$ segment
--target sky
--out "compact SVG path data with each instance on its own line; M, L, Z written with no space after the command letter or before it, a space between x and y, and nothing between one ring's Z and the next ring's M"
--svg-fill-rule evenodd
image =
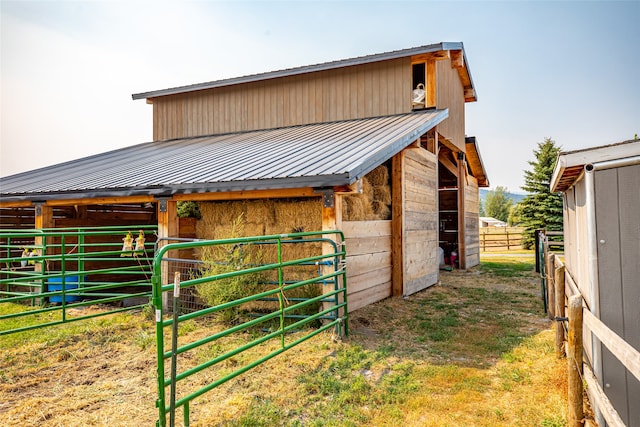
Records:
M5 176L152 140L152 107L143 100L132 101L131 94L326 62L441 42L463 42L478 101L466 104L466 134L476 137L492 189L499 185L517 193L524 183L523 170L530 169L537 144L551 137L565 152L632 139L640 130L640 1L526 1L445 1L386 2L382 1L261 1L255 2L233 1L0 1L0 127L0 176Z

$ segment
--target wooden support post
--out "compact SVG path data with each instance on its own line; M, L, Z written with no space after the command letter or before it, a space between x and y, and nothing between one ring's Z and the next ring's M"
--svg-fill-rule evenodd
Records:
M323 195L322 204L323 202L322 213L322 231L340 230L342 226L342 195L334 193ZM322 254L325 255L336 253L334 247L329 243L322 243ZM327 234L322 237L334 240L338 246L339 251L341 242L339 235ZM325 284L323 287L323 293L328 293L334 291L333 284ZM322 271L326 274L333 272L333 266L324 266ZM327 309L331 307L331 302L323 302L323 309ZM343 317L345 314L343 309L340 312L336 313L338 317ZM343 302L341 295L336 296L339 304ZM344 285L342 282L340 286Z
M582 427L584 415L583 408L583 384L582 380L583 352L583 318L582 297L579 295L574 295L569 298L569 312L568 345L567 352L568 374L568 427Z
M466 215L465 206L466 164L464 153L458 152L457 156L458 170L457 183L458 189L457 193L458 225L458 251L459 269L466 269L466 228L465 219Z
M161 239L163 238L178 237L179 227L177 212L177 203L175 200L165 199L158 200L158 238ZM161 284L169 284L173 277L173 276L169 270L169 266L167 262L162 262L161 269ZM170 304L169 295L165 293L162 297L163 310L169 311ZM177 255L173 250L166 254L169 257L176 257ZM172 242L169 241L165 241L160 244L165 245Z
M555 314L555 298L554 275L555 259L555 255L549 252L545 260L545 270L547 286L547 291L548 313L549 319L554 320L556 315Z
M404 181L403 177L404 169L404 152L400 152L392 158L392 296L402 296L404 291L404 255L403 251L404 213L403 207L404 193Z
M555 269L554 279L555 293L555 313L556 317L555 328L556 326L555 336L556 353L558 357L564 356L564 343L565 335L562 320L557 320L557 318L564 318L566 313L565 308L565 266L563 265Z

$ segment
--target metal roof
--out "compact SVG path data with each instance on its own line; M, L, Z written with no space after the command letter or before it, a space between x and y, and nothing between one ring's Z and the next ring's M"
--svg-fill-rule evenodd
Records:
M550 187L552 192L563 192L573 185L581 176L586 165L640 156L640 140L634 139L606 145L581 149L559 153L551 179L551 183Z
M6 177L0 178L0 198L4 201L32 200L37 201L74 198L115 197L138 195L168 196L172 194L334 186L351 184L413 142L448 116L448 110L426 110L407 114L295 126L290 127L169 140L141 144Z
M163 96L196 91L265 80L333 69L370 63L445 50L461 50L464 56L464 66L467 72L472 89L474 87L463 46L463 42L440 42L440 43L382 53L369 55L353 58L334 61L318 64L256 74L245 76L189 85L134 94L132 96L133 100L142 99L146 99Z

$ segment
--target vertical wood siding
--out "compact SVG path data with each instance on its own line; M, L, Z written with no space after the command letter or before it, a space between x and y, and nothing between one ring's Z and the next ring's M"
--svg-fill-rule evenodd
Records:
M391 276L392 272L391 257L391 221L342 221L342 228L346 239L347 261L347 275L348 307L350 312L375 302L391 296Z
M154 140L158 140L259 129L404 113L411 110L411 67L409 57L393 60L250 83L162 97L154 98Z
M402 188L403 195L404 228L403 232L404 276L403 295L409 295L436 283L438 279L439 268L437 256L438 243L437 238L437 219L438 215L437 204L437 156L421 148L409 148L404 151L403 172L404 176Z
M467 181L465 187L465 237L465 241L466 267L469 268L478 265L480 261L479 228L479 194L477 180L471 176L466 176Z
M464 91L457 70L451 67L451 61L448 59L436 61L437 89L437 109L449 108L449 118L438 125L438 132L454 143L461 151L465 152L465 112Z

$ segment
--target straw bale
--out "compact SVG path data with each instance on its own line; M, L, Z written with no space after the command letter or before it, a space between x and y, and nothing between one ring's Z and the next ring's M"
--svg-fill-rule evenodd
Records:
M350 221L363 221L373 214L370 200L364 194L348 195L344 197L343 206L343 220Z
M374 198L374 194L373 187L367 177L363 177L362 180L362 191L362 196L364 196L369 202L373 200Z
M244 210L246 213L246 220L248 224L272 224L275 222L274 201L269 199L262 199L260 200L252 200L244 202Z
M374 200L372 204L373 211L375 215L375 219L382 220L386 220L391 219L391 210L388 204L383 203L383 202L378 200Z
M391 197L391 191L389 185L378 185L373 187L374 196L372 200L377 201L390 206L392 200Z
M376 186L389 185L389 173L388 168L384 165L380 165L369 173L366 176L371 185Z
M275 222L268 227L269 234L276 234L289 233L299 231L317 231L322 229L322 204L318 198L311 198L309 199L280 199L274 204Z

